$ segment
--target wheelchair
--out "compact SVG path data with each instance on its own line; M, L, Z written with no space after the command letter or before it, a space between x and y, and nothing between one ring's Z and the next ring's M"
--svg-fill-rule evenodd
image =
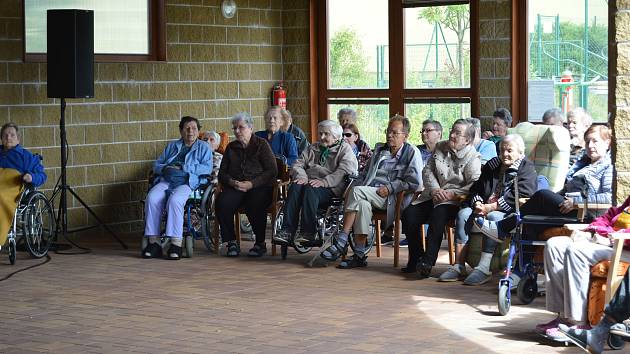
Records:
M12 265L16 263L17 244L23 241L26 249L31 256L35 258L40 258L46 256L53 241L55 230L55 221L51 204L47 197L41 192L28 184L20 194L17 207L13 217L13 221L8 233L8 248L9 260Z
M215 249L212 236L215 221L214 212L215 185L209 183L209 176L203 175L199 177L203 182L194 190L190 194L184 206L184 224L182 246L182 256L188 258L193 258L194 244L196 240L202 240L207 250L211 252ZM170 243L170 237L166 237L163 230L159 242L163 249L169 248ZM141 246L141 253L148 244L148 238L143 236ZM149 191L154 184L154 178L149 178ZM166 212L164 209L161 222L166 223Z

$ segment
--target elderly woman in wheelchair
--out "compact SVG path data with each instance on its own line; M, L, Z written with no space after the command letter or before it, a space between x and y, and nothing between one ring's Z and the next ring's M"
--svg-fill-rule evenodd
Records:
M0 148L0 201L1 210L0 217L0 246L4 245L8 236L10 241L10 258L12 265L15 261L15 236L17 216L16 209L18 213L21 209L18 202L29 205L39 199L43 200L43 208L37 213L47 210L49 214L52 213L48 200L39 192L31 192L28 187L36 187L41 185L45 182L47 177L42 166L40 157L31 153L19 144L18 127L15 123L7 123L2 126L0 133L2 144ZM44 249L31 244L30 235L26 235L30 253L37 257L44 256L48 248L47 242ZM47 230L41 230L52 233L52 226L48 225ZM28 192L22 193L26 184ZM28 211L34 211L31 206ZM22 215L21 219L27 219Z
M169 143L159 158L154 162L153 173L157 176L156 183L150 190L147 196L145 207L145 237L148 238L148 243L141 253L144 258L162 258L162 248L159 243L162 215L165 210L167 215L165 235L172 242L167 252L167 259L176 260L182 256L182 246L184 207L192 191L199 186L204 175L209 175L212 170L212 154L209 145L205 142L198 139L200 126L199 122L195 117L185 116L180 120L179 127L181 138Z
M343 131L337 122L330 120L323 120L318 125L319 141L308 147L295 163L291 172L293 183L289 186L288 195L283 210L284 215L281 228L274 237L274 241L283 244L289 243L293 239L293 243L308 246L322 245L316 243L317 229L317 212L319 207L328 205L332 197L340 197L344 189L344 176L357 173L358 162L350 146L342 138ZM301 226L301 232L295 237L299 222Z

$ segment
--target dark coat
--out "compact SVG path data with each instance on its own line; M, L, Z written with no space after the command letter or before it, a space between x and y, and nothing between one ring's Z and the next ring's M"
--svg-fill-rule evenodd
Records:
M231 186L231 181L248 181L252 182L254 188L262 186L271 186L275 180L278 173L275 156L266 140L253 134L246 148L237 140L231 142L227 147L223 157L219 171L218 178L222 184Z
M500 210L506 212L513 212L515 208L514 177L518 175L518 180L519 198L525 198L529 197L537 191L537 173L532 162L525 157L521 161L515 174L514 168L508 168L505 173L506 177L503 192L498 198L498 202ZM501 166L502 164L499 158L495 157L488 161L482 168L481 175L477 181L472 185L467 203L470 206L479 201L486 203L488 199L494 192L499 182Z

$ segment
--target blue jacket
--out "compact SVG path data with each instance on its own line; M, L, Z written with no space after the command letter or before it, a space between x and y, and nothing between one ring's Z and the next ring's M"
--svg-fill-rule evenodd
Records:
M614 167L612 164L610 155L608 154L592 165L589 158L585 154L580 160L576 161L568 172L564 188L559 193L565 196L573 199L574 203L583 203L584 201L580 192L582 185L575 177L583 175L588 185L588 201L591 203L598 203L607 204L612 203L612 191L613 171Z
M5 155L3 146L0 144L0 168L9 168L17 170L22 174L29 173L32 177L32 185L37 187L45 183L47 176L44 171L44 168L41 163L40 157L33 154L18 144L14 148L10 149Z
M280 155L286 158L288 166L292 166L295 161L298 157L298 153L296 140L292 134L286 132L278 131L272 136L271 140L268 139L268 133L266 130L256 132L255 135L264 139L270 144L272 151L275 155Z
M188 184L193 191L200 185L200 175L210 175L212 171L213 163L212 151L207 143L198 139L193 144L190 151L186 156L183 171L188 173ZM163 168L171 163L178 154L184 144L182 138L171 142L167 145L164 151L154 163L153 167L153 171L156 175L161 176Z
M481 165L486 165L484 164L493 158L497 156L497 152L496 145L490 141L483 139L481 139L478 145L475 147L476 151L480 153Z

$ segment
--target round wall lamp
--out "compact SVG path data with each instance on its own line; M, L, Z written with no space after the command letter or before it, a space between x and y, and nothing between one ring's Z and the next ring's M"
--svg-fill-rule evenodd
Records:
M237 6L234 0L223 0L222 4L221 5L221 9L222 13L225 18L233 18L237 10Z

